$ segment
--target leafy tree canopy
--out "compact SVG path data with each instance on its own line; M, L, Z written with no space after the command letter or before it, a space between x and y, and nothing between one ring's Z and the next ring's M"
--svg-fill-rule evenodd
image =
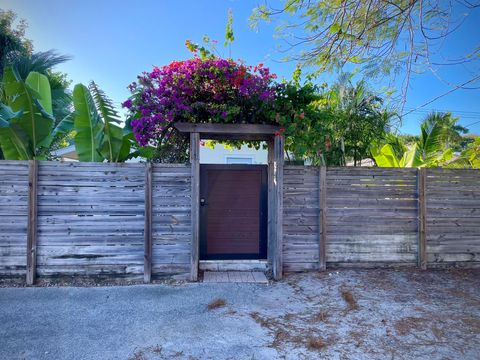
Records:
M268 2L255 8L251 17L251 25L256 28L260 22L278 22L277 36L285 41L281 51L288 53L287 58L298 61L302 64L314 66L319 72L343 69L346 64L363 71L365 77L405 74L402 89L403 100L407 92L410 76L414 72L421 72L429 69L438 77L438 69L444 66L472 66L473 76L471 81L480 78L477 66L480 62L480 47L478 42L464 52L456 53L454 57L445 54L444 41L461 28L469 13L480 10L480 3L470 1L385 0L347 1L339 0L283 0L279 8L271 7ZM465 85L448 84L458 88L469 88Z
M31 40L25 38L25 31L28 25L24 19L20 19L17 23L17 16L13 11L9 10L7 11L0 9L0 70L5 67L8 55L14 53L27 55L32 53L33 49ZM0 76L2 75L0 71Z

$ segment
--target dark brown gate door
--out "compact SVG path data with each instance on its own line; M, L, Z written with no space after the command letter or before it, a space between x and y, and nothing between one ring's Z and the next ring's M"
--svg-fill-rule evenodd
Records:
M265 259L267 250L267 166L261 165L213 165L205 164L200 167L201 176L200 181L200 216L201 220L200 233L200 258L205 260L216 259Z

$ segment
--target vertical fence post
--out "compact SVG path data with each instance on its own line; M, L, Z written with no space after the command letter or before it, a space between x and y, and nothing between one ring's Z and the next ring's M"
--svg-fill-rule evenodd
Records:
M197 281L198 277L199 255L199 232L200 220L199 216L200 196L200 165L199 161L200 141L200 137L198 132L192 132L190 135L190 152L191 174L192 187L191 196L191 212L192 234L191 263L191 281Z
M151 283L152 263L152 163L148 162L145 168L145 200L144 204L145 208L144 216L145 220L144 233L144 283Z
M322 166L319 170L319 271L326 271L326 243L327 239L326 224L326 192L327 188L326 183L326 167Z
M419 234L418 239L418 265L422 270L426 270L427 266L426 244L427 236L427 223L426 190L427 172L427 168L421 168L417 170L417 177L418 199Z
M284 148L284 138L281 134L274 137L274 190L272 195L274 208L273 209L273 220L272 225L274 248L273 258L272 260L273 276L275 280L280 280L283 275L283 194Z
M275 233L273 229L274 223L274 204L273 200L274 178L274 144L273 140L268 140L267 144L268 146L268 194L267 209L268 213L267 230L267 253L268 263L273 267L274 252L275 254L274 247L275 246L274 239L274 235Z
M30 160L28 164L28 212L27 235L27 264L26 281L27 285L34 285L36 278L37 233L37 191L38 169L38 164L37 160Z

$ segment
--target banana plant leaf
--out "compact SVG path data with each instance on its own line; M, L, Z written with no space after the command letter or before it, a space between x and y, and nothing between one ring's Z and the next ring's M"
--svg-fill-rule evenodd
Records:
M105 132L104 136L103 145L100 151L103 156L110 162L120 162L125 159L128 154L125 156L125 151L129 151L130 147L128 146L131 142L124 138L123 133L123 129L115 125L111 124L107 126L107 122L105 122Z
M63 135L68 133L72 131L74 127L74 114L70 113L63 119L57 124L49 136L49 138L45 140L45 143L49 143L50 144L57 135Z
M96 83L92 81L89 86L90 92L95 102L96 107L104 123L104 132L103 143L100 149L100 152L105 159L110 162L118 162L120 158L120 154L122 147L126 146L127 142L124 142L124 138L123 129L117 125L121 123L121 121L113 105L113 103L97 85Z
M2 150L4 158L7 160L27 160L33 158L33 154L29 146L29 142L28 137L21 127L11 121L22 116L21 110L18 112L14 112L9 108L3 104L0 104L0 146Z
M399 162L391 145L387 143L380 148L377 146L372 146L370 150L373 157L378 167L400 167Z
M21 116L12 119L12 122L19 126L25 133L28 137L34 157L38 157L42 150L41 147L48 148L51 131L54 123L53 117L51 114L51 99L50 88L47 77L41 74L33 73L29 78L29 83L22 81L15 73L11 67L6 67L4 71L4 89L7 100L7 105L15 112L21 111Z
M77 153L80 161L95 162L102 162L104 158L97 149L101 149L103 141L103 133L104 125L96 109L94 101L87 87L81 84L77 84L74 88L73 95L73 99L75 110L74 126L77 133L76 134L74 140Z
M70 113L61 120L54 129L52 133L53 138L54 137L59 134L66 134L73 130L74 126L74 113Z
M31 72L26 79L25 82L30 88L34 90L37 95L37 99L40 104L45 111L53 117L52 100L50 85L48 79L45 75L35 72Z
M121 147L116 161L119 162L123 162L129 159L130 157L131 145L132 143L128 135L125 135L122 140L122 147Z
M411 149L408 150L404 152L403 156L399 163L400 168L401 167L419 167L423 165L423 162L421 156L421 152L417 144L414 144Z

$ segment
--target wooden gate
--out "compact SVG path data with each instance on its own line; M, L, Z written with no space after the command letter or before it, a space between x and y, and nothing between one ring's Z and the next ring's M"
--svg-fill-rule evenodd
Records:
M212 165L206 164L200 166L200 259L207 260L238 259L266 259L267 255L267 166L261 165Z

